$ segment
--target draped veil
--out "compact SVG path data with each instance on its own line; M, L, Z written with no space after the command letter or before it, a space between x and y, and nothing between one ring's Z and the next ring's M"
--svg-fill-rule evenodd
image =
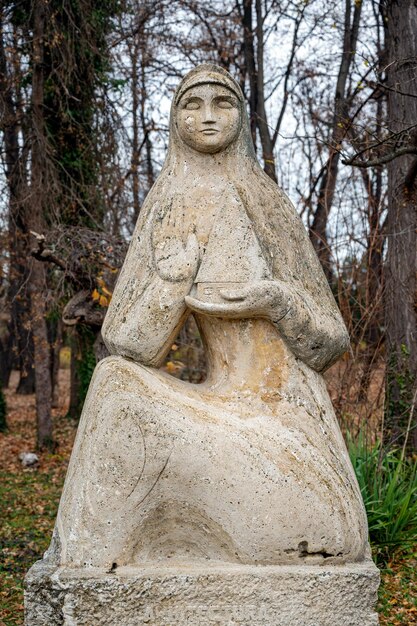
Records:
M346 348L346 331L323 271L301 220L286 195L262 170L255 155L243 95L239 85L226 70L214 65L202 65L189 72L178 85L171 107L169 145L164 165L142 208L124 265L121 271L103 327L103 337L111 353L130 357L146 365L158 365L165 354L188 313L184 301L192 286L192 278L198 270L198 260L191 279L180 272L167 278L159 274L155 252L165 231L161 225L168 214L171 223L178 224L176 235L185 247L187 235L192 227L183 211L185 197L192 194L200 177L210 175L210 163L221 163L222 177L239 197L252 224L272 277L289 285L315 317L336 329L340 328L345 337L326 360L326 367ZM232 91L238 97L241 119L240 132L235 140L218 154L201 155L203 165L196 172L192 171L191 149L180 138L177 126L177 109L182 96L190 87L207 83L217 84Z

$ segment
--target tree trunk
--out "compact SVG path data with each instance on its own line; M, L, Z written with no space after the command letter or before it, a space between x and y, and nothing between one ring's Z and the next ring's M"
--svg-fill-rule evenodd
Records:
M145 193L149 192L154 183L154 172L152 158L152 143L150 137L149 121L146 120L145 111L145 106L147 94L147 89L145 69L147 62L146 54L147 55L146 47L143 43L141 58L141 103L140 114L142 130L145 145L147 189Z
M34 357L33 331L30 322L30 302L28 302L28 310L25 317L25 323L21 325L18 331L18 342L20 346L19 352L20 358L20 364L19 368L20 372L20 376L19 383L16 390L16 393L22 395L29 395L35 393L35 380ZM25 299L29 299L27 295Z
M271 179L277 182L275 160L273 152L273 143L268 122L265 104L264 77L264 20L262 12L262 5L261 0L256 0L256 11L257 23L256 27L257 41L257 121L262 149L265 171Z
M11 360L10 356L11 346L10 336L8 336L3 339L0 338L0 387L5 388L8 386L10 377L11 369Z
M133 224L135 224L138 218L141 206L140 197L140 178L139 173L140 153L139 130L138 116L139 102L139 95L142 99L144 94L139 94L138 66L139 62L139 46L136 37L130 52L132 68L131 82L132 102L132 140L131 163L132 179L133 207L134 217Z
M386 421L390 442L403 443L408 429L412 431L407 440L417 446L415 395L417 368L417 346L416 311L415 307L417 258L416 251L416 204L417 200L416 177L416 158L409 155L394 158L388 165L388 187L387 256L385 270L385 315L387 350L386 407ZM391 133L404 131L400 141L401 145L417 144L415 129L409 130L417 122L417 6L414 0L389 0L386 4L386 36L388 83L388 122Z
M60 354L63 342L63 323L61 317L56 320L53 320L49 327L49 342L51 346L51 371L52 393L52 405L55 409L60 406L59 374L60 366Z
M380 168L375 174L375 184L373 185L367 170L363 170L363 178L368 190L368 222L369 232L367 244L367 251L365 309L364 317L366 326L364 336L366 343L366 351L363 358L363 369L359 389L359 400L365 400L368 394L372 371L377 359L382 336L381 329L382 298L383 236L381 230L380 219L382 195L382 172Z
M69 419L78 420L80 416L80 382L78 364L80 347L78 334L76 328L73 328L67 331L70 338L71 359L70 357L70 398L68 411L66 417Z
M382 327L383 323L383 253L384 243L383 228L381 224L381 215L383 207L383 166L377 166L373 171L366 168L360 169L365 190L367 194L367 214L368 232L367 241L365 294L364 311L362 317L361 329L355 340L360 341L365 340L366 346L362 359L362 373L360 382L358 400L363 401L367 398L370 384L372 371L377 361L383 337ZM384 101L381 95L377 102L374 136L383 141L382 133L385 121ZM354 134L351 134L350 139L353 149L358 153L361 148L361 142L358 142ZM381 72L383 66L381 57Z
M19 98L12 96L22 76L10 76L6 55L2 21L0 16L0 103L2 111L1 124L4 140L5 158L5 170L8 187L9 202L8 221L8 247L10 254L8 300L10 311L10 321L8 325L10 338L8 344L9 351L8 364L3 376L7 380L12 366L18 368L21 376L16 393L27 394L34 393L33 346L32 331L30 327L30 297L26 287L28 278L27 257L25 246L25 233L27 232L23 202L26 187L25 172L25 152L20 148L18 136L23 115L16 102Z
M1 381L0 382L0 433L6 432L8 427L7 424L7 408L5 398L2 390Z
M37 445L40 449L53 447L53 431L51 415L52 386L51 377L51 351L45 318L45 265L39 261L33 260L30 277L32 325L34 342L35 379L36 393L37 433Z
M332 278L331 252L327 238L327 225L334 198L340 158L341 143L348 130L349 123L348 118L348 110L349 106L347 92L347 84L351 66L356 50L362 6L362 0L356 1L352 20L352 0L345 0L345 13L343 47L335 93L329 152L327 164L322 177L318 195L317 205L310 231L310 238L322 264L324 270L330 282Z
M253 31L253 21L252 0L243 0L242 25L243 29L245 72L248 76L249 82L249 115L252 139L256 150L257 109L257 97L258 93L257 82L257 72L255 60L254 34Z
M42 232L43 228L45 201L47 190L47 178L45 174L47 155L44 119L43 115L44 85L43 66L45 15L45 3L41 0L37 0L34 4L33 13L34 27L33 32L32 109L32 160L30 198L27 207L27 221L31 230ZM29 282L31 301L31 317L34 345L35 378L37 422L37 443L39 448L51 448L53 444L53 432L51 414L52 388L51 373L51 355L46 318L46 273L45 264L32 258Z

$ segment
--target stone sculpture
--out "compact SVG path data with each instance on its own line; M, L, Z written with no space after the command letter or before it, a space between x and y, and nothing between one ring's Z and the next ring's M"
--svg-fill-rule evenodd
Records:
M228 73L217 66L203 65L190 72L180 83L172 104L169 150L163 170L145 202L101 332L111 355L97 365L87 396L63 492L51 546L43 561L35 565L27 577L27 624L238 624L289 626L367 626L379 623L373 609L379 576L370 559L366 518L360 493L321 373L348 349L348 335L325 278L300 219L286 196L264 173L256 160L241 90ZM200 386L179 381L158 369L190 312L194 315L208 354L208 379Z

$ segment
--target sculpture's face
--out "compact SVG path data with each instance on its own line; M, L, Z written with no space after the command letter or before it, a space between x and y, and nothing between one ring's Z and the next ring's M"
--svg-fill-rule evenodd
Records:
M236 96L227 88L214 84L204 84L193 87L186 91L179 102L177 116L177 126L180 137L190 147L200 152L213 154L224 149L238 136L241 124L240 105Z

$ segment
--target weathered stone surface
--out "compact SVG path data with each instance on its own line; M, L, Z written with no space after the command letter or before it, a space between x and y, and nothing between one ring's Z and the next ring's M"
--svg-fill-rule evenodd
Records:
M86 401L59 510L56 527L60 547L59 562L67 565L105 567L177 558L195 561L211 559L235 563L278 564L358 561L365 558L367 547L366 521L360 495L322 377L295 359L267 322L205 320L202 326L216 357L210 378L204 385L191 385L120 357L107 357L96 369ZM222 380L222 362L232 361L234 353L241 353L241 340L247 345L239 367ZM229 343L224 342L225 331L229 332ZM237 334L233 342L230 337L232 331Z
M355 626L377 623L373 610L378 575L369 560L366 516L356 478L321 374L349 346L346 329L302 223L283 192L264 174L255 158L242 94L236 82L223 69L204 65L185 76L174 97L170 126L170 145L165 165L143 208L103 326L103 337L112 356L98 364L87 396L61 500L52 543L43 563L28 575L27 624L33 626L55 618L56 606L65 606L66 624L139 624L145 605L151 607L150 624L269 624L291 626ZM207 349L208 378L197 386L176 380L158 369L187 316L193 313ZM220 616L204 618L205 606L219 606ZM67 567L47 576L45 568ZM246 607L249 617L232 616ZM252 607L266 613L252 616Z
M304 566L278 566L259 567L234 565L195 567L179 564L168 567L121 568L110 574L102 571L59 568L54 572L40 561L30 571L26 579L27 626L115 626L181 626L377 626L378 619L372 608L375 603L380 574L372 563L336 567Z

